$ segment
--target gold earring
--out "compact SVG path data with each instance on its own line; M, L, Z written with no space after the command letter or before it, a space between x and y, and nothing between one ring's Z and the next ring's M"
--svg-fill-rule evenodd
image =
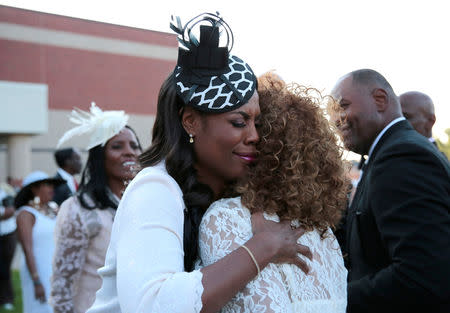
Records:
M189 134L190 140L189 138L189 143L192 144L194 143L193 135L191 134Z

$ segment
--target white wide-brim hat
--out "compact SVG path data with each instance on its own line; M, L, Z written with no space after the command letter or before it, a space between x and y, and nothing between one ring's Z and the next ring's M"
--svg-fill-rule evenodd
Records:
M21 189L16 196L15 200L15 204L16 208L17 208L25 204L34 197L33 196L31 189L32 186L44 182L52 184L55 186L65 183L65 180L53 177L49 177L49 175L42 171L34 171L25 177L23 181Z
M72 110L70 117L70 121L77 125L78 125L64 133L64 134L59 140L57 144L57 148L73 138L73 137L84 136L86 140L86 149L89 150L98 145L104 146L107 141L119 133L127 124L129 117L124 111L108 110L110 111L102 111L93 101L90 108L90 112L83 111L79 109Z

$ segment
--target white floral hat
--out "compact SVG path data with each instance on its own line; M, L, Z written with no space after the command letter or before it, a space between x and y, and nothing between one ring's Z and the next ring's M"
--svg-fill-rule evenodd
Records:
M124 111L120 110L102 111L93 101L91 104L90 113L79 109L72 110L70 117L70 121L79 125L67 131L58 141L57 148L70 139L74 137L83 135L88 136L86 149L90 149L98 145L105 145L107 141L120 132L127 124L129 117Z

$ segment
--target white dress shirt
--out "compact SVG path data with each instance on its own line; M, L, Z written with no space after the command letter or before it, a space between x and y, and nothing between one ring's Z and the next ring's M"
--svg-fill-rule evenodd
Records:
M66 181L69 188L71 190L72 194L76 193L76 187L74 181L74 177L70 174L61 168L58 168L57 171L64 180Z

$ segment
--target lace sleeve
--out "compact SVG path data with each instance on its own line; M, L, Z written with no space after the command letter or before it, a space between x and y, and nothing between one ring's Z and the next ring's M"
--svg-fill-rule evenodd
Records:
M250 212L242 206L239 198L232 199L223 199L214 203L203 217L200 227L199 240L200 255L202 263L205 266L212 264L238 248L252 237L251 220ZM283 283L282 275L275 264L270 264L261 271L259 276L254 279L243 289L227 304L223 307L221 312L256 312L260 313L283 312L292 312L291 305L288 292Z
M58 214L55 229L55 250L53 260L53 272L51 280L51 294L50 301L53 307L55 313L70 313L74 312L73 295L76 290L76 283L78 280L85 261L85 256L89 241L88 234L84 229L80 212L80 208L74 198L63 203Z

